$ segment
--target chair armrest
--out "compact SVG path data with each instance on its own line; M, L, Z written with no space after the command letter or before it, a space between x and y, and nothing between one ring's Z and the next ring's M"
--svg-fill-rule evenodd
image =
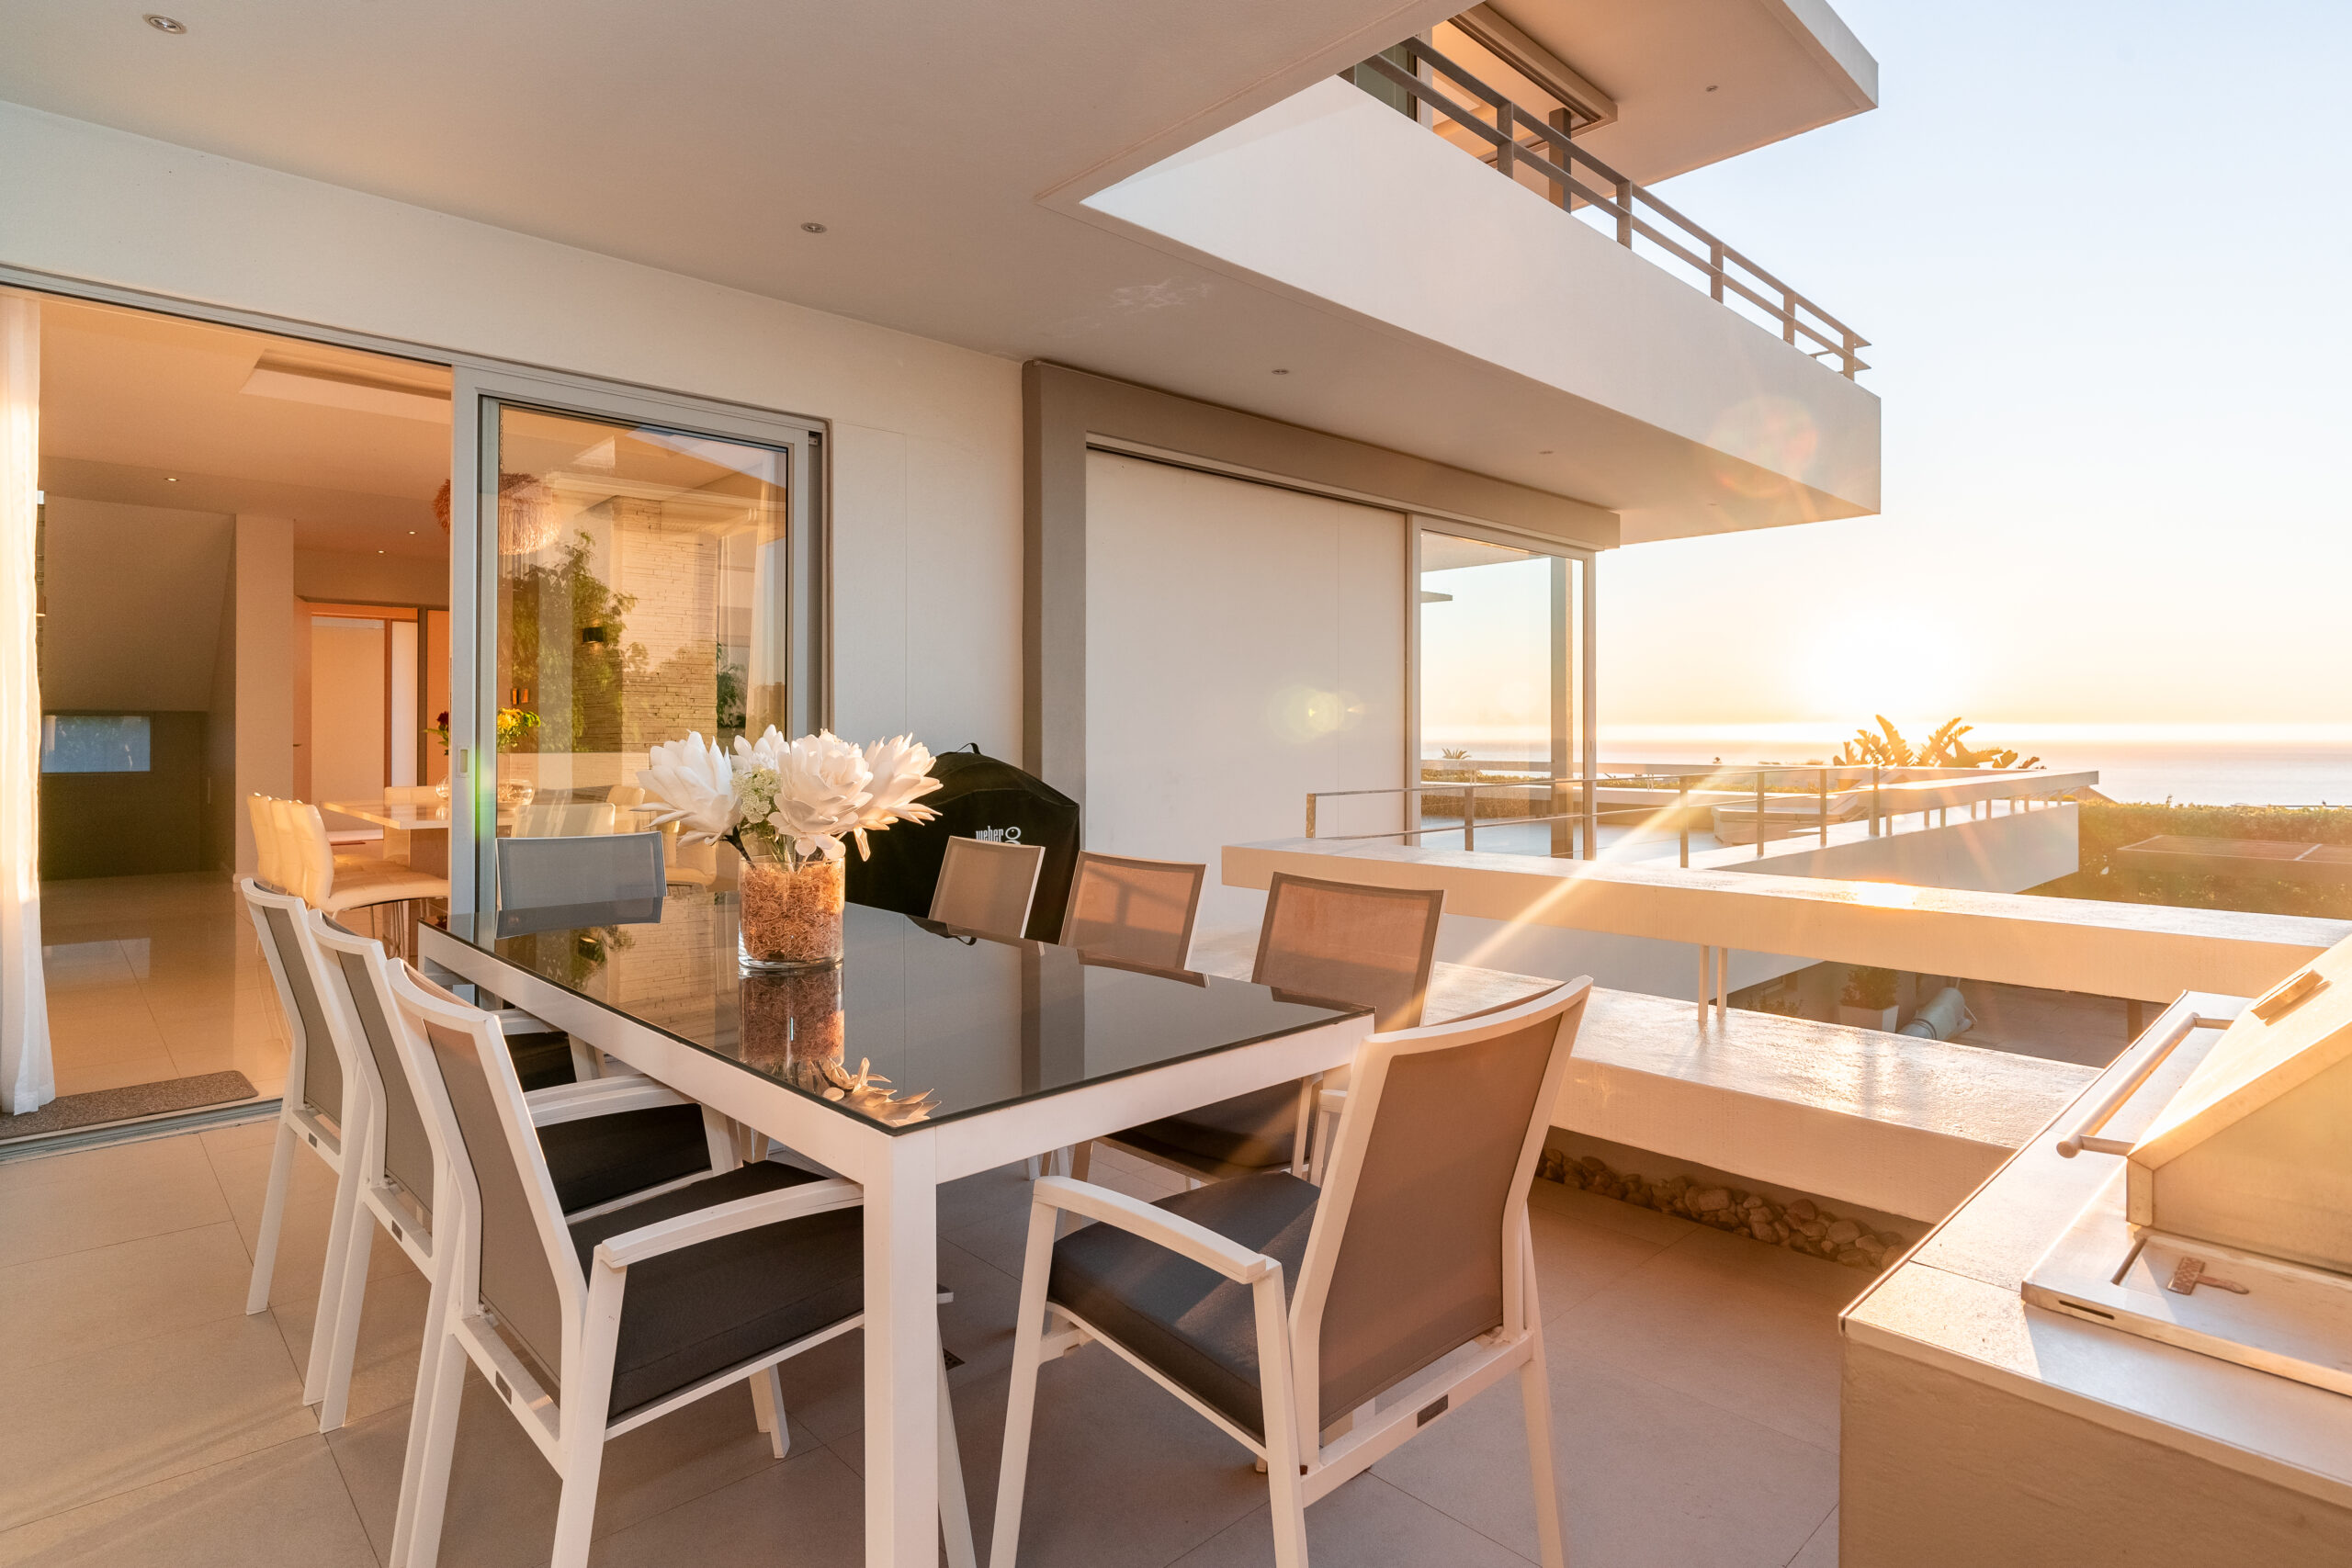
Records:
M1278 1260L1246 1247L1191 1220L1113 1190L1065 1178L1048 1177L1033 1183L1033 1203L1081 1214L1159 1244L1237 1282L1250 1285L1282 1268Z
M600 1116L696 1102L649 1077L630 1077L554 1086L528 1092L525 1098L535 1128Z
M595 1250L596 1260L609 1268L622 1270L634 1263L706 1241L789 1220L862 1204L863 1186L845 1178L833 1178L722 1203L606 1238Z
M1344 1110L1348 1096L1348 1089L1344 1087L1334 1089L1325 1089L1318 1091L1317 1097L1318 1110L1325 1114L1337 1115Z
M564 1032L520 1009L507 1008L497 1010L492 1015L500 1022L503 1032L509 1034L518 1033L537 1034Z

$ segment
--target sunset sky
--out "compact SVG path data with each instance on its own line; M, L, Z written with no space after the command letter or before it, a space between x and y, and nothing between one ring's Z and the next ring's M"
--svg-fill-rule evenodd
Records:
M1666 184L1660 193L1874 340L1865 382L1884 400L1884 513L1878 517L1611 552L1601 562L1603 724L1731 726L1951 715L2021 726L2289 726L2352 737L2352 138L2343 117L2352 58L2352 5L2258 0L2228 7L2111 0L1949 6L1838 0L1838 10L1882 64L1881 109Z

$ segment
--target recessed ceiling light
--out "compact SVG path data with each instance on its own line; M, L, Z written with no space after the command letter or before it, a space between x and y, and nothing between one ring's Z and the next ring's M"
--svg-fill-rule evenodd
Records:
M1555 449L1540 449L1539 455L1550 456L1554 454Z
M410 536L414 536L417 531L413 530L407 531Z
M1291 373L1287 368L1273 368L1271 373L1277 376L1285 376Z
M801 224L802 231L813 234L821 234L828 231L828 226L820 222L809 221Z
M1706 87L1705 91L1709 93L1713 93L1718 90L1717 85L1711 85Z
M177 482L177 481L175 477L166 477L164 483L165 482Z
M150 13L143 16L143 20L151 27L164 33L175 35L184 34L188 30L184 24L170 17Z

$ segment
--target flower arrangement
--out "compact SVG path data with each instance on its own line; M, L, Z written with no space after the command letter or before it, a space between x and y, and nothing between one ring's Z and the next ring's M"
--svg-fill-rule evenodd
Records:
M736 738L732 757L698 733L651 748L649 767L638 775L650 801L665 808L653 819L658 826L676 822L688 840L729 842L749 859L769 848L794 867L809 860L838 861L844 857L844 839L855 838L863 859L868 852L866 835L899 821L924 822L938 815L917 801L942 785L930 774L933 760L927 749L905 734L862 749L826 731L788 741L771 725L756 742Z
M537 729L541 723L540 716L532 710L517 706L502 707L497 714L497 745L502 752L514 750L525 736ZM445 710L437 716L436 724L426 732L436 738L446 756L450 744L450 714Z
M698 733L654 747L639 777L658 827L674 823L687 840L728 842L743 857L739 878L741 959L746 970L791 970L830 964L841 957L845 840L855 839L862 857L868 852L867 835L900 821L924 822L938 816L919 798L939 788L928 750L906 734L860 748L826 731L787 742L772 725L756 741L735 739L732 756Z

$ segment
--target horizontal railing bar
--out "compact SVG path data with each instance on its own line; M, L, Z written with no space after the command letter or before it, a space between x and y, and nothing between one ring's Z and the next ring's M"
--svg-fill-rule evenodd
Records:
M1577 198L1617 220L1623 244L1637 232L1722 287L1728 287L1784 327L1821 345L1810 357L1837 357L1848 378L1868 367L1857 354L1871 341L1638 183L1631 180L1571 140L1570 134L1526 110L1423 39L1413 38L1401 43L1409 60L1442 73L1453 86L1479 100L1496 118L1490 126L1476 110L1383 55L1375 53L1360 63L1485 141L1497 164L1525 163L1559 190L1561 206L1572 208ZM1644 218L1636 209L1645 205L1710 252L1703 258ZM1577 165L1589 169L1629 197L1624 203L1592 189L1574 175ZM1537 144L1556 151L1557 161L1521 141L1516 131L1524 125ZM1734 265L1778 298L1770 298L1731 272ZM1516 180L1516 168L1500 171Z

